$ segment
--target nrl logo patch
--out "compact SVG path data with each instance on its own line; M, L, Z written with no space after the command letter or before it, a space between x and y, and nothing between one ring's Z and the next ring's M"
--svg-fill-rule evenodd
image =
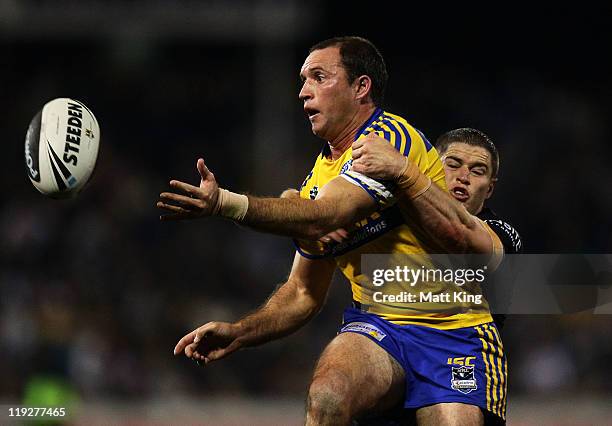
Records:
M474 374L474 366L462 366L460 367L452 367L452 371L451 388L460 392L467 394L477 389L476 380Z

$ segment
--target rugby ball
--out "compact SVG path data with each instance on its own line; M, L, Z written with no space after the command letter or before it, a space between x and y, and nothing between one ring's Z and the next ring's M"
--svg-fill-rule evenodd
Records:
M26 171L34 187L40 192L52 198L72 198L82 190L89 180L95 167L99 147L100 135L100 129L97 121L91 110L81 102L68 98L59 98L50 101L34 116L27 131L25 141L25 155Z

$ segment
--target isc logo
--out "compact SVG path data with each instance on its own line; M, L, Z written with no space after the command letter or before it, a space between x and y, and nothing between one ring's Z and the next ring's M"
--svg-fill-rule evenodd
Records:
M448 358L447 363L447 364L451 365L472 366L473 366L473 362L472 361L477 358L474 356L470 356L472 357L462 357Z

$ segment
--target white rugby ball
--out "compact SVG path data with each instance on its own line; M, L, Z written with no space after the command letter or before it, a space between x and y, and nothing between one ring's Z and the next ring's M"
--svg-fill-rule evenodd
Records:
M91 176L95 166L98 153L100 137L100 129L97 121L92 111L81 102L68 98L59 98L46 103L31 121L25 139L25 153L26 171L32 183L38 191L53 198L68 198L73 197L81 191L87 183Z

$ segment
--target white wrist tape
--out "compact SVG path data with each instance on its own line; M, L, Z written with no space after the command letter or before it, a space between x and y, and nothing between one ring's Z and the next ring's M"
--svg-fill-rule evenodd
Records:
M248 196L241 194L237 194L219 187L219 195L216 206L213 211L213 214L228 218L237 221L241 221L246 215L248 208Z

